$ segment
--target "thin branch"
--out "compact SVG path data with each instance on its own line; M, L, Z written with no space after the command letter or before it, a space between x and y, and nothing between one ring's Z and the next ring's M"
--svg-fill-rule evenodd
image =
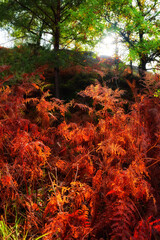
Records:
M59 22L62 23L68 18L69 18L70 14L69 14L61 21Z
M34 3L37 8L49 19L51 20L51 22L55 23L55 20L54 22L53 18L50 17L47 12L36 3L35 0L34 1Z
M157 0L155 0L154 5L143 15L145 16L149 14L155 7L157 3Z
M30 8L23 4L17 0L14 0L24 9L25 9L36 16L37 18L38 19L39 19L47 25L45 26L49 26L47 27L51 28L50 24L43 19L43 17L42 17L37 13Z
M75 176L74 182L76 182L78 173L79 167L77 163L77 168Z
M159 14L160 16L160 12L158 11L155 15L145 20L147 21L151 21L155 19Z

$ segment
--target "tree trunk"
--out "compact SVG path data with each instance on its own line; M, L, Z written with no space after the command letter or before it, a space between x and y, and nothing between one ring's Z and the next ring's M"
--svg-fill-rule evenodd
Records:
M143 54L141 54L140 58L139 73L140 76L142 80L145 79L146 71L147 58L148 57Z
M44 26L44 22L43 21L38 34L36 43L37 47L38 48L39 48L41 44L40 45L43 33Z
M56 98L60 98L60 86L59 88L60 82L60 78L59 63L59 37L58 30L56 35L55 33L55 38L54 49L57 61L57 66L54 67L54 76L55 90L55 94Z
M147 62L147 55L140 51L142 51L140 48L139 55L140 62L139 69L139 74L141 78L141 79L145 79L146 66ZM143 35L144 37L144 33L141 29L139 32L140 45L141 44L143 45L144 40Z
M133 75L133 64L131 59L130 61L130 65L131 75Z
M59 72L60 74L59 67L59 57L60 41L60 30L59 26L60 20L60 0L58 0L57 3L57 7L55 17L55 26L53 36L54 34L54 49L56 56L57 62L57 66L54 67L54 76L55 90L55 94L56 98L60 98L60 76Z

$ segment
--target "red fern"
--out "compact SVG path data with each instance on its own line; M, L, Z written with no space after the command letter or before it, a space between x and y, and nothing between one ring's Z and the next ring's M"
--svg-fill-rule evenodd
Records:
M29 238L37 237L45 233L44 239L128 239L132 240L139 239L150 239L154 236L158 236L160 231L158 215L159 207L159 186L160 182L159 173L159 98L154 97L155 87L158 83L152 85L147 82L147 94L139 95L136 103L132 104L130 111L126 114L124 110L124 101L121 97L122 91L114 91L97 83L88 87L80 93L82 102L73 101L67 104L60 100L54 98L50 99L48 92L44 93L37 78L42 78L43 68L32 74L27 74L22 77L22 84L10 87L0 85L0 168L1 172L0 179L0 211L7 221L13 223L16 217L22 217L24 227L29 233ZM67 116L66 111L72 115L70 120ZM16 208L16 215L13 207L13 203ZM6 205L9 210L5 213ZM151 221L150 216L155 220ZM97 67L97 71L102 69ZM74 112L74 116L69 111Z

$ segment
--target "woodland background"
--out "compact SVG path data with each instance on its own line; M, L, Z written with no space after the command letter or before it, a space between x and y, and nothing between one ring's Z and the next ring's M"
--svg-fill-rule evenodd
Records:
M160 89L159 60L160 53L159 30L159 1L127 0L112 1L100 0L69 1L31 0L2 0L0 4L0 27L9 31L15 38L15 48L0 48L0 238L15 240L62 239L121 240L160 240L160 119ZM90 49L101 39L104 30L117 32L128 48L128 65L124 63L116 53L114 58L96 56ZM147 63L155 63L152 72L147 71ZM138 67L134 67L134 62L138 63Z

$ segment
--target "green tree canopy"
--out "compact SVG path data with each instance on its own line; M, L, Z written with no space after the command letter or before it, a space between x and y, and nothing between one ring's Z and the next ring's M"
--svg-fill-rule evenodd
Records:
M79 42L86 45L94 45L97 41L96 37L102 35L103 31L103 25L101 21L97 21L97 15L101 16L100 15L101 8L100 8L98 0L71 0L53 0L55 1L47 0L49 1L41 0L5 0L0 3L0 13L1 27L7 26L6 27L12 29L12 34L15 36L27 38L32 36L36 44L36 39L39 40L42 36L42 34L49 34L52 38L52 44L54 45L55 49L60 46L66 46L73 41Z
M159 61L160 53L160 43L159 39L160 35L160 2L157 0L116 0L112 1L105 1L105 13L104 15L107 22L107 27L115 31L120 35L127 46L129 50L129 58L134 61L134 60L139 61L139 68L142 72L146 70L146 64L155 61Z

